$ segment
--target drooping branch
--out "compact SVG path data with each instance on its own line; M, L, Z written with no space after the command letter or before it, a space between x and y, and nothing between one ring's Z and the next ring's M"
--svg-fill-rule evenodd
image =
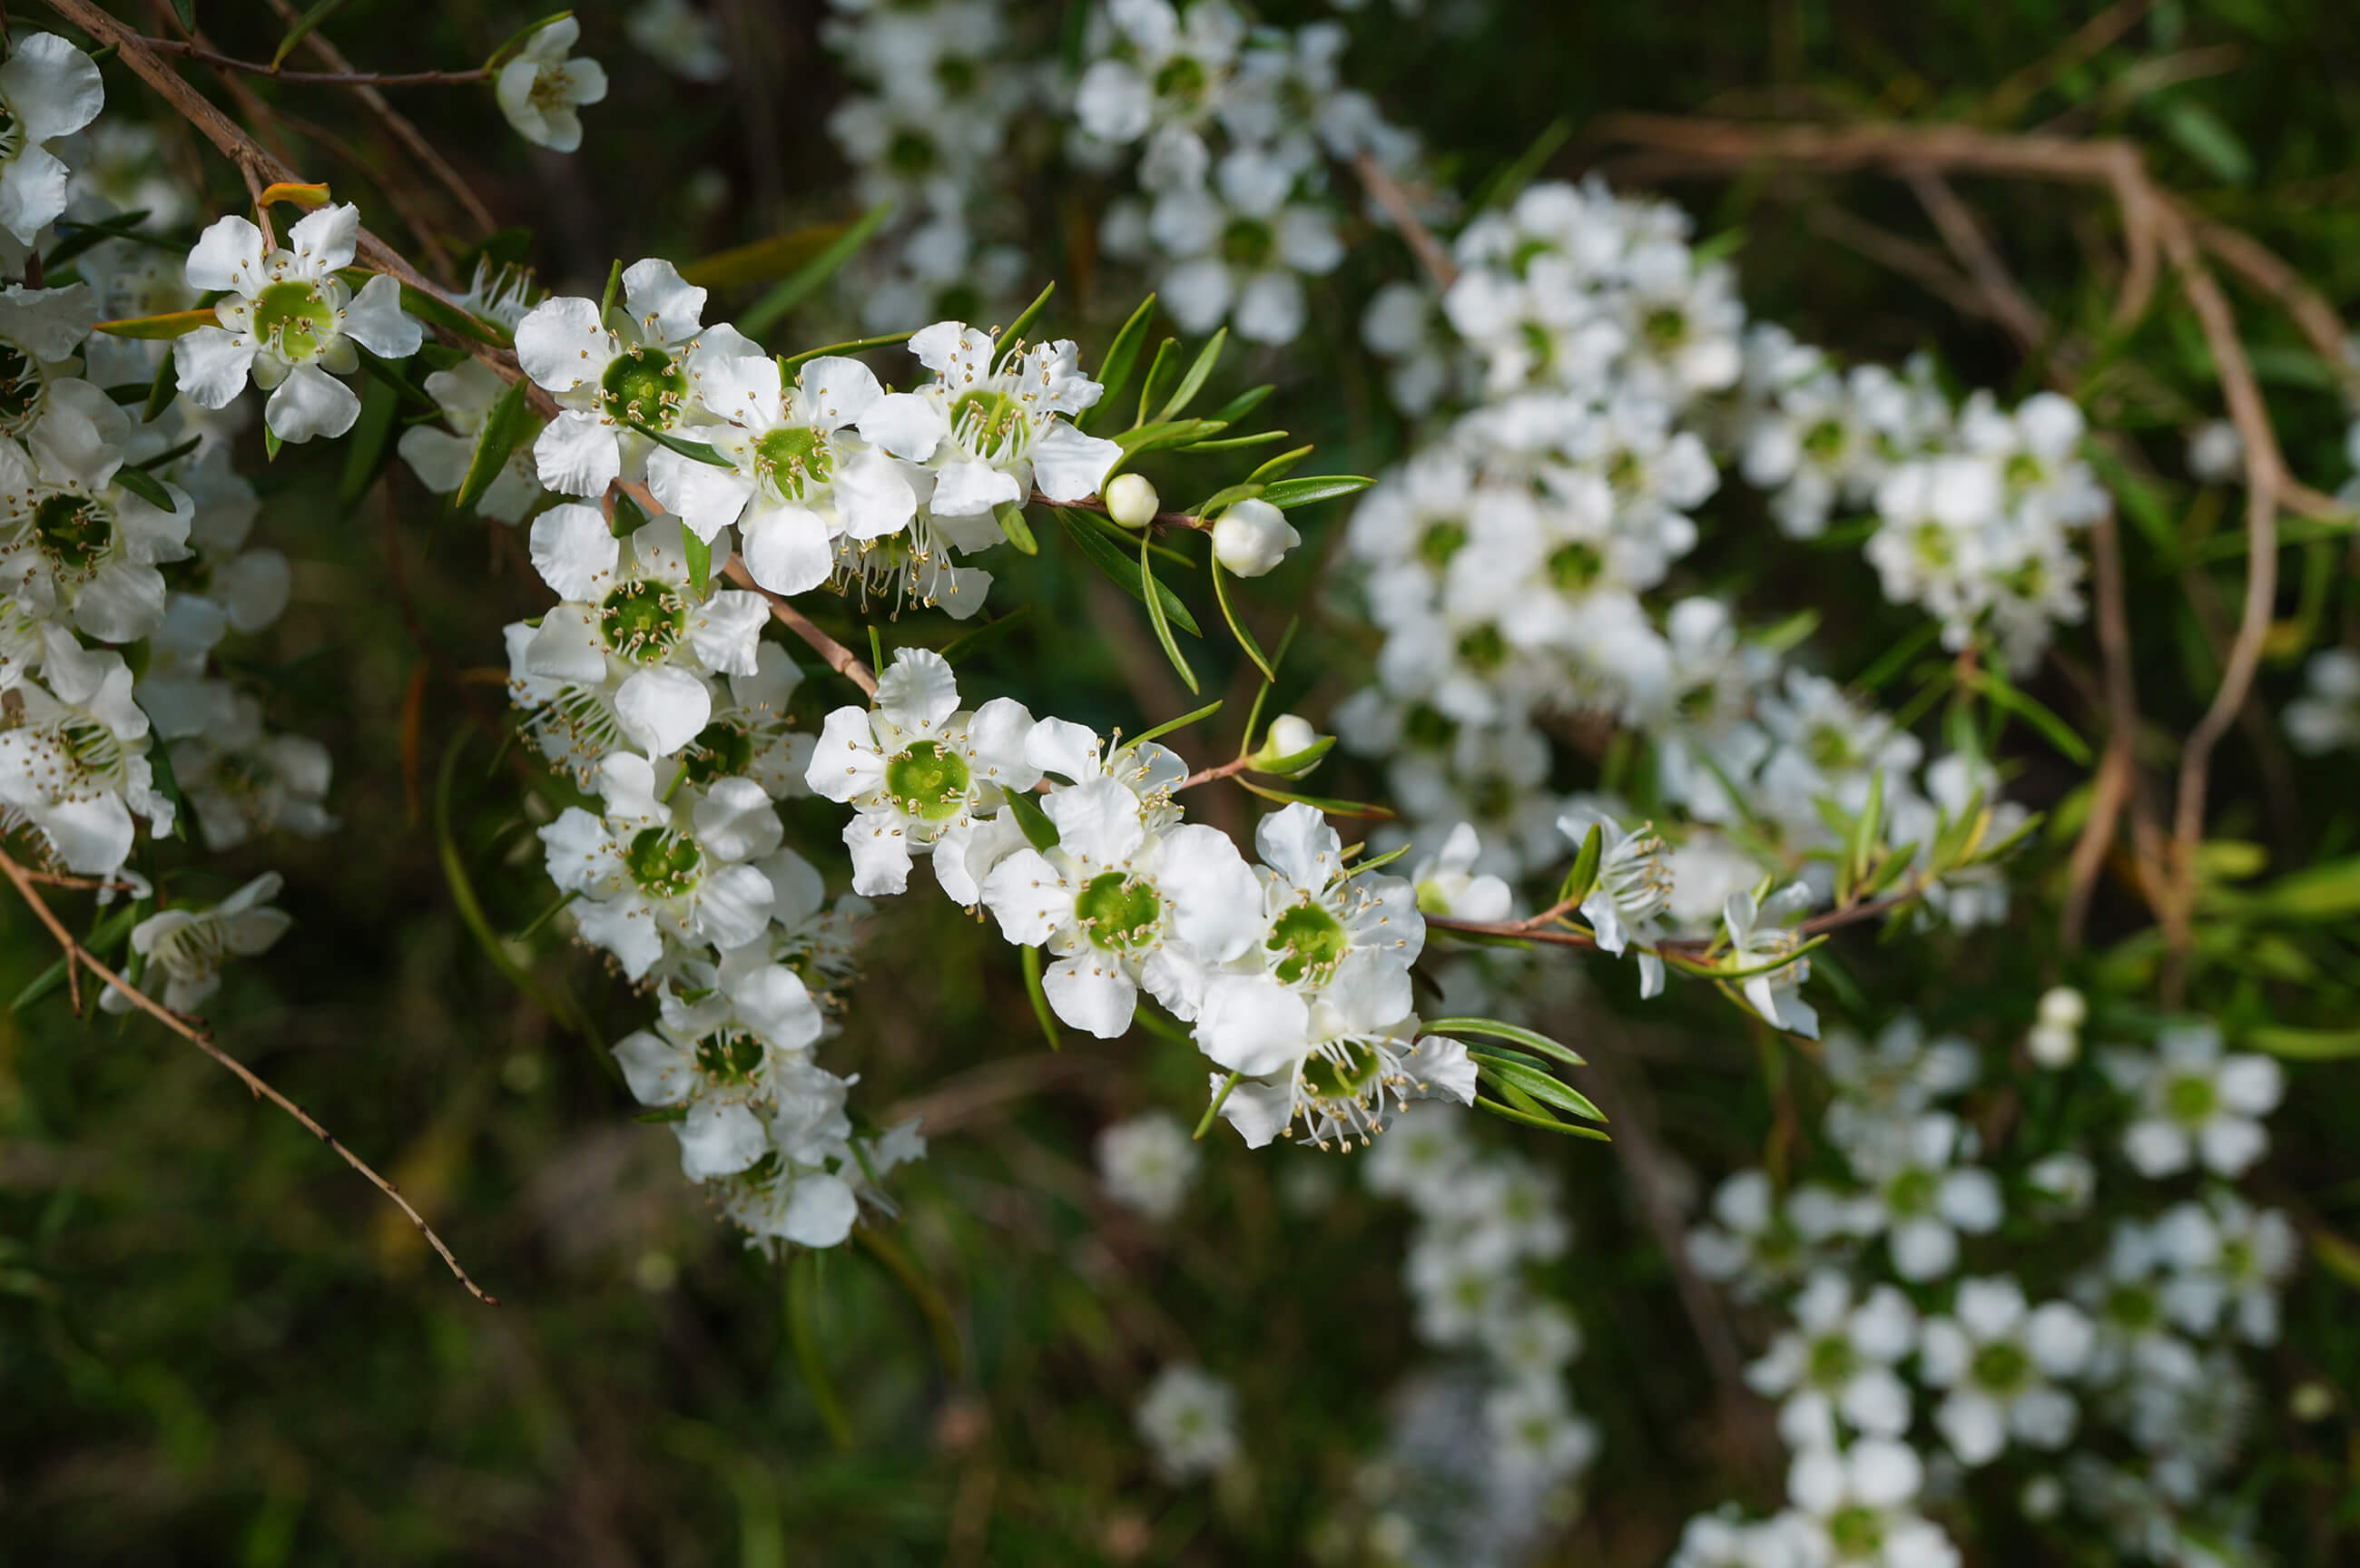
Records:
M452 1251L397 1188L324 1128L316 1119L217 1045L209 1030L159 1003L114 972L77 942L38 891L37 881L49 879L0 851L0 876L5 877L58 943L67 962L69 976L82 968L234 1073L256 1097L268 1100L336 1152L351 1167L399 1207L463 1286L486 1305L500 1304L472 1279Z

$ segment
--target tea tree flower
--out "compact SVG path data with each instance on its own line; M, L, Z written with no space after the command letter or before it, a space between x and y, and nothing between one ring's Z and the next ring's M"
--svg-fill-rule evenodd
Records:
M1601 812L1576 811L1559 818L1558 828L1578 846L1584 843L1593 822L1601 831L1601 852L1596 881L1579 906L1582 917L1590 924L1601 950L1618 956L1636 944L1644 999L1661 994L1665 973L1662 958L1648 946L1661 938L1659 920L1669 907L1673 886L1663 839L1648 822L1626 833L1614 819Z
M1732 967L1754 971L1741 982L1743 998L1765 1022L1812 1040L1819 1034L1817 1011L1802 1000L1797 990L1809 973L1808 958L1797 957L1783 964L1776 961L1800 945L1800 938L1779 925L1763 923L1808 907L1810 898L1808 888L1797 882L1757 904L1753 892L1732 893L1725 905L1724 919Z
M1786 1400L1790 1411L1806 1407L1795 1424L1821 1425L1829 1415L1839 1416L1857 1432L1891 1439L1904 1435L1911 1417L1908 1389L1893 1368L1917 1346L1917 1312L1894 1286L1879 1286L1858 1300L1849 1280L1838 1270L1823 1269L1813 1272L1794 1307L1797 1327L1774 1339L1767 1354L1746 1369L1747 1381L1759 1394Z
M2284 1088L2283 1072L2273 1059L2256 1054L2225 1054L2217 1028L2198 1020L2165 1029L2153 1054L2119 1050L2107 1054L2104 1064L2116 1087L2136 1097L2140 1110L2122 1137L2123 1153L2142 1175L2156 1180L2183 1171L2198 1160L2219 1176L2240 1176L2266 1153L2269 1139L2261 1119L2277 1107Z
M1239 1450L1235 1393L1227 1382L1186 1363L1175 1363L1161 1369L1136 1408L1135 1425L1164 1479L1177 1486L1220 1472L1236 1459Z
M977 815L999 808L1004 790L1030 790L1041 771L1026 760L1025 741L1033 724L1029 712L1012 699L996 698L973 712L959 709L956 677L946 660L928 649L902 649L880 680L873 710L847 706L828 713L807 771L807 781L814 793L857 809L843 835L854 862L854 888L864 896L903 891L912 855L937 853L937 878L961 902L975 902L979 893L965 872L964 848Z
M583 136L578 109L603 101L609 90L606 71L594 59L571 57L570 52L580 37L580 22L571 16L562 16L535 32L500 69L494 85L498 106L512 127L531 143L563 153L577 150Z
M1199 1153L1186 1132L1173 1116L1159 1111L1109 1125L1098 1135L1096 1151L1100 1179L1109 1195L1117 1202L1159 1222L1171 1220L1180 1210L1197 1169Z
M0 66L0 109L8 123L0 138L0 223L21 245L34 245L40 230L63 214L68 198L69 169L47 145L82 129L95 118L104 103L104 87L98 68L87 54L57 35L37 32L17 35Z
M1977 1466L1997 1456L2011 1435L2030 1446L2060 1449L2070 1436L2078 1412L2072 1397L2051 1382L2078 1375L2092 1354L2093 1327L2077 1308L2058 1301L2029 1309L2018 1283L2010 1279L1972 1279L1960 1282L1952 1315L1928 1320L1920 1340L1920 1367L1928 1384L1950 1390L1936 1414L1936 1422L1961 1462Z
M200 237L185 266L189 287L224 295L213 307L219 325L201 327L174 340L173 353L180 393L203 408L224 408L242 391L249 379L271 393L265 408L265 424L281 441L296 442L347 433L359 415L360 400L337 376L358 367L355 343L383 358L399 361L419 352L421 326L401 310L399 282L377 273L355 295L336 274L353 263L359 225L358 207L346 203L315 210L292 225L289 245L265 254L262 232L246 218L233 214L217 219Z
M163 486L173 509L162 510L118 483L132 422L112 399L84 381L54 383L47 409L25 437L25 444L0 438L0 593L11 594L30 615L68 621L93 637L111 643L131 643L158 629L166 613L166 584L158 565L184 560L195 506L177 486Z
M177 909L162 910L133 927L131 949L165 975L162 1003L175 1012L191 1013L220 987L222 967L231 956L257 956L274 945L291 925L291 918L270 905L283 884L275 871L257 877L214 906L195 910ZM129 997L109 985L99 1001L109 1011L123 1012L133 1007Z
M1915 1452L1898 1441L1865 1437L1841 1451L1814 1447L1797 1454L1789 1468L1788 1492L1797 1512L1795 1526L1808 1561L1840 1568L1957 1568L1960 1554L1940 1529L1908 1507L1924 1484L1924 1467Z
M520 368L559 402L563 412L536 439L533 450L541 484L562 494L596 498L615 478L641 478L652 443L634 425L670 431L699 407L707 373L719 361L759 355L760 349L727 324L702 325L707 290L686 283L669 261L650 258L623 270L621 308L602 322L597 300L563 296L538 303L514 329Z
M1921 1283L1947 1274L1957 1263L1960 1234L1982 1235L1995 1229L2004 1214L1997 1182L1988 1171L1961 1162L1964 1130L1955 1116L1936 1112L1886 1125L1882 1136L1853 1148L1853 1160L1874 1187L1874 1199L1863 1210L1885 1235L1895 1270L1903 1279Z
M862 439L934 471L928 512L941 517L972 517L1025 500L1033 487L1054 501L1077 501L1094 497L1121 450L1113 441L1084 435L1069 418L1096 405L1104 389L1078 366L1078 345L1067 339L1005 352L992 336L957 321L935 321L911 337L908 347L936 377L914 393L890 395L872 402L858 423Z
M40 679L21 672L0 700L0 830L29 822L70 872L89 876L111 876L122 866L133 845L135 814L148 820L152 832L169 832L175 808L156 788L148 752L150 722L133 699L133 674L115 652L82 648L65 630L50 625L43 629Z
M442 410L448 431L425 424L412 425L402 431L396 449L425 485L438 495L452 495L461 488L473 461L486 418L508 386L483 362L466 357L449 369L432 373L424 378L423 388ZM543 495L532 452L532 440L519 441L476 506L481 515L512 524L526 517ZM536 437L542 422L528 414L527 434Z
M773 1061L808 1047L820 1034L823 1016L799 980L781 967L767 1007L753 1007L720 993L692 1003L668 988L661 997L660 1020L655 1029L634 1031L613 1049L629 1088L643 1105L683 1107L683 1119L674 1124L684 1174L696 1181L734 1174L753 1166L770 1148L770 1133L758 1112L775 1103L782 1071Z

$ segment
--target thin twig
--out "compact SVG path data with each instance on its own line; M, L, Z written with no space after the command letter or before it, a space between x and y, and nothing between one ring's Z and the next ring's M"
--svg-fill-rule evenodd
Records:
M456 71L431 71L410 72L369 72L343 70L322 71L289 70L265 63L237 59L191 42L148 36L146 46L159 53L180 56L218 70L233 71L297 84L366 87L471 84L484 82L489 74L481 67Z
M877 677L854 651L827 635L782 598L755 583L740 557L732 555L723 572L734 583L762 596L769 604L771 615L819 655L824 662L873 699L878 690Z
M1990 305L1992 314L2027 356L2038 353L2049 333L2046 314L2025 295L1967 208L1943 177L1929 168L1914 167L1904 169L1902 176Z
M1230 777L1248 769L1253 764L1251 757L1239 757L1222 764L1199 770L1189 775L1178 785L1175 787L1175 791L1193 788L1201 784Z
M1096 495L1079 501L1058 501L1035 489L1030 495L1030 504L1088 512L1111 517L1111 514L1102 496ZM1214 526L1213 522L1196 515L1175 511L1158 511L1151 520L1151 526L1157 528L1182 528L1208 533Z
M1363 151L1353 164L1364 186L1393 220L1404 239L1438 291L1447 293L1457 280L1458 271L1447 251L1421 220L1409 195L1373 156Z
M210 1032L160 1004L115 973L81 945L38 893L32 874L4 852L0 852L0 875L5 875L64 952L71 973L75 964L88 968L94 976L234 1073L257 1097L268 1099L333 1150L351 1167L395 1203L438 1254L459 1282L486 1305L500 1304L471 1279L448 1247L390 1181L382 1177L301 1108L215 1044Z

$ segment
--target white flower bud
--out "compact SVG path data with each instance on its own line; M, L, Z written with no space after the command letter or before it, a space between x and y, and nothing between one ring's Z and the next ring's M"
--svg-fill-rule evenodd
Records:
M2069 1029L2079 1029L2087 1018L2087 1004L2081 994L2074 988L2061 986L2049 989L2039 999L2037 1010L2040 1024Z
M1307 721L1294 713L1283 713L1273 720L1266 733L1264 751L1273 757L1293 756L1309 748L1317 743L1318 734Z
M1153 520L1160 507L1160 497L1152 484L1138 474L1126 473L1117 476L1107 485L1103 498L1109 518L1126 528L1143 528Z
M1218 563L1238 577L1246 578L1262 576L1274 568L1301 539L1279 507L1257 498L1239 502L1222 514L1212 529L1213 553Z
M2077 1030L2068 1027L2044 1022L2035 1026L2027 1035L2027 1047L2034 1062L2044 1068L2059 1070L2070 1066L2079 1056L2080 1040Z

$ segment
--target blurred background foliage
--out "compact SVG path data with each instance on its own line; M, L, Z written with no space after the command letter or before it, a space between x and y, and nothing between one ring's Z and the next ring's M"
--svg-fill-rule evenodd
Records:
M1088 1140L1117 1115L1202 1104L1195 1051L1144 1033L1045 1052L1009 953L940 899L888 906L833 1058L874 1120L923 1109L934 1157L898 1180L905 1224L783 1274L698 1206L664 1128L639 1125L603 1051L642 1010L618 979L549 931L508 950L566 1022L511 985L456 910L446 844L497 933L526 929L548 897L515 750L493 754L501 626L543 602L515 537L449 518L400 466L349 510L334 450L263 466L263 539L300 562L294 610L240 655L337 759L340 835L257 847L176 876L176 891L221 894L266 864L288 873L294 933L215 999L222 1040L401 1184L503 1305L486 1310L453 1285L406 1224L313 1141L185 1045L143 1021L76 1020L58 995L0 1018L0 1559L22 1563L832 1564L1295 1562L1383 1430L1383 1392L1415 1358L1398 1278L1405 1221L1331 1157L1213 1138L1183 1220L1151 1229L1098 1196ZM1380 0L1353 16L1353 73L1469 192L1561 125L1546 170L1653 185L1691 204L1702 234L1738 231L1748 307L1852 358L1934 353L1952 384L2029 391L2043 376L2006 339L1845 242L1863 223L1926 244L1925 219L1896 182L1758 170L1698 179L1594 135L1610 111L1945 121L2137 139L2165 182L2289 255L2333 301L2360 294L2360 9L2331 0L2164 0L2086 59L2071 42L2098 10L2061 0L1583 0L1579 5L1442 0L1404 19ZM691 88L632 54L617 5L580 7L616 89L571 159L531 153L476 91L403 99L556 288L595 291L613 256L689 258L851 216L824 118L842 84L819 39L821 0L716 0L740 74L719 89ZM1589 1328L1576 1388L1606 1438L1586 1507L1545 1561L1654 1563L1695 1508L1776 1491L1711 1384L1609 1149L1523 1139L1561 1182L1579 1239L1553 1281ZM1011 585L1033 614L977 666L983 692L1132 731L1187 708L1136 614L1052 544ZM1576 1046L1641 1065L1665 1143L1707 1177L1757 1156L1775 1103L1741 1017L1710 1003L1638 1015L1622 983L1595 988ZM2289 1562L2360 1558L2351 1390L2360 1388L2359 1281L2315 1267L2296 1285L2274 1387L2320 1376L2347 1395L2322 1424L2265 1410L2254 1484L2303 1500L2266 1521ZM1276 378L1272 417L1322 445L1313 471L1376 473L1405 441L1358 348L1352 301L1407 264L1383 239L1317 294L1312 339L1265 365L1237 354L1212 392ZM1881 600L1856 553L1789 545L1728 495L1692 571L1762 615L1817 604L1823 669L1855 677L1917 624ZM1900 953L1862 936L1832 953L1842 1013L1873 1025L1896 1002L2001 1040L2027 1020L1989 1017L1989 997L2035 996L2054 903L2021 888L2023 939ZM2215 677L2202 612L2161 605L2191 560L2235 576L2193 494L2158 481L2155 527L2128 530L2143 692L2161 721L2184 731ZM2112 300L2109 218L2085 191L1961 180L2033 297L2070 327L2099 323ZM1239 1384L1251 1477L1176 1495L1151 1478L1129 1412L1155 1366L1187 1356ZM2309 764L2272 797L2250 746L2224 756L2216 822L2276 872L2354 848L2355 809L2339 763ZM2344 921L2272 933L2263 913L2222 922L2210 992L2267 1012L2291 980L2317 1023L2350 1018L2360 977ZM2360 1232L2350 1067L2309 1068L2278 1124L2270 1199ZM502 5L358 0L333 18L337 42L365 68L472 62L528 17ZM1095 191L1032 190L1043 267L1065 285L1048 323L1099 344L1136 299L1090 255ZM2122 351L2147 383L2112 411L2169 474L2209 378L2193 335L2161 314ZM2247 318L2298 472L2333 483L2344 472L2333 378L2275 316ZM1349 635L1313 627L1278 695L1316 716L1354 680ZM381 169L402 156L333 93L262 85L256 92L335 127ZM1311 544L1249 612L1268 646L1345 511L1306 513ZM26 910L0 902L0 996L15 996L54 956ZM2016 796L2071 821L2073 772L2018 736ZM260 7L198 3L222 48L267 58L282 26ZM2332 639L2355 601L2323 545L2295 591ZM791 1288L852 1442L842 1448L788 1334ZM366 203L371 179L288 128L305 167ZM816 299L773 338L798 346L854 335ZM887 640L945 641L939 620L878 617ZM1198 764L1235 733L1217 722L1176 742ZM802 697L814 715L851 694L814 671ZM746 305L769 277L716 289L716 316ZM1208 640L1207 692L1244 691ZM217 211L238 205L229 169L206 160ZM2101 934L2125 935L2132 906L2101 901ZM1337 762L1322 793L1378 790ZM2294 683L2283 660L2264 677L2274 708ZM1970 1544L1980 1562L2024 1561L1993 1539ZM138 89L109 67L118 111Z

